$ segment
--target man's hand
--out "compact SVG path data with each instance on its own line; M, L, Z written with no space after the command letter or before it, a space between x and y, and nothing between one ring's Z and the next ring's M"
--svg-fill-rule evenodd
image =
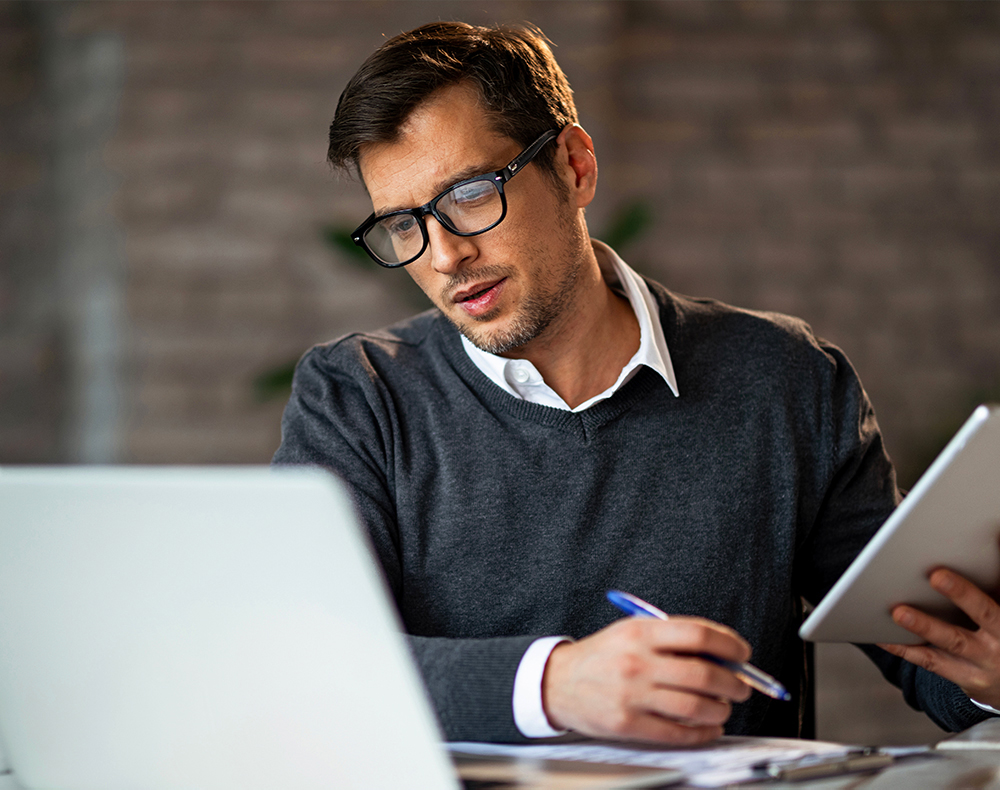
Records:
M975 631L949 624L907 605L896 606L891 613L895 622L925 640L929 644L912 646L884 644L879 646L891 653L956 683L973 699L1000 709L1000 607L994 599L957 573L941 567L928 577L932 587L948 598L967 614L978 627Z
M569 729L597 737L627 738L682 745L698 744L719 737L731 711L731 702L746 700L751 690L731 672L694 654L707 653L738 662L749 660L751 647L731 629L704 619L678 616L665 620L627 617L578 642L561 644L554 649L547 664L543 682L543 704L551 724L558 729Z

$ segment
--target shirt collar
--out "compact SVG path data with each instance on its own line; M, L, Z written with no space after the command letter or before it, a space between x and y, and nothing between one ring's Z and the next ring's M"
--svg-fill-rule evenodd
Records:
M676 378L659 317L659 308L645 281L606 244L593 239L592 243L604 280L610 287L623 292L633 309L640 327L640 347L623 369L616 382L607 390L574 408L574 412L582 411L598 402L611 396L633 376L640 366L650 367L662 377L674 395L679 396ZM562 409L569 409L568 405L546 384L532 364L526 360L510 359L485 352L474 345L463 336L461 338L464 349L476 366L492 381L514 397Z

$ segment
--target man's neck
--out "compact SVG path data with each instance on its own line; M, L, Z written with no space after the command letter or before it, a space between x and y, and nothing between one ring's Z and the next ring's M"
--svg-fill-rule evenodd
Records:
M592 249L588 249L591 259L578 286L578 296L561 317L530 343L503 356L528 360L533 364L548 386L573 408L611 387L640 346L640 328L633 309L627 300L614 293L604 280Z

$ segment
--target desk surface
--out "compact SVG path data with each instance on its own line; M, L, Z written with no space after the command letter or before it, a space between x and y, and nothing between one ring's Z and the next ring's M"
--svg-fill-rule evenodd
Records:
M746 787L765 787L788 790L852 790L858 788L913 790L928 788L1000 788L1000 717L983 722L962 734L946 738L944 747L900 757L887 767L865 773L846 774L807 781L777 781L756 782ZM469 790L497 790L507 787L535 790L567 790L614 786L600 781L600 777L573 770L580 763L545 764L545 751L530 748L513 756L508 749L487 747L484 751L494 751L493 755L473 752L474 760L471 764L459 757L460 772L464 778L480 780L466 783ZM744 764L745 754L734 753L735 765ZM678 764L669 759L651 761L658 765ZM680 783L670 787L691 788L695 785ZM518 784L507 780L515 778L522 780ZM694 761L704 770L705 762ZM466 770L469 765L475 766L475 771ZM661 786L635 784L627 786ZM494 761L492 774L489 764Z
M768 788L772 790L901 790L953 790L961 788L1000 788L1000 750L993 750L953 752L934 752L927 756L906 758L881 771L865 774L854 774L815 780L794 782L773 781L743 785L748 788ZM536 783L512 785L490 782L473 782L466 785L469 790L502 790L509 787L519 790L573 790L576 786L582 790L593 786L588 784L576 785L567 782L565 775L553 781L542 780ZM682 783L669 786L671 790L691 790L693 786Z
M805 782L771 782L746 785L750 788L765 786L774 790L868 790L941 790L947 788L1000 788L1000 743L994 743L991 748L935 751L928 756L906 758L874 774L856 774ZM0 774L0 790L20 790L10 773ZM991 733L1000 733L1000 719L993 719L976 726L981 729L986 724ZM556 785L518 785L519 790L551 790ZM572 790L572 786L560 783L559 790ZM489 785L492 790L502 790L500 785ZM679 789L691 786L680 784L671 786Z

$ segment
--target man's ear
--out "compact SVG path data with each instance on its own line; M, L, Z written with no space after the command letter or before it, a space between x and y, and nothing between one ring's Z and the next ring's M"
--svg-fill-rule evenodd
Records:
M597 173L597 166L592 138L579 124L570 124L563 129L557 139L561 151L557 155L561 173L569 187L571 196L577 208L586 207L593 199L596 191Z

